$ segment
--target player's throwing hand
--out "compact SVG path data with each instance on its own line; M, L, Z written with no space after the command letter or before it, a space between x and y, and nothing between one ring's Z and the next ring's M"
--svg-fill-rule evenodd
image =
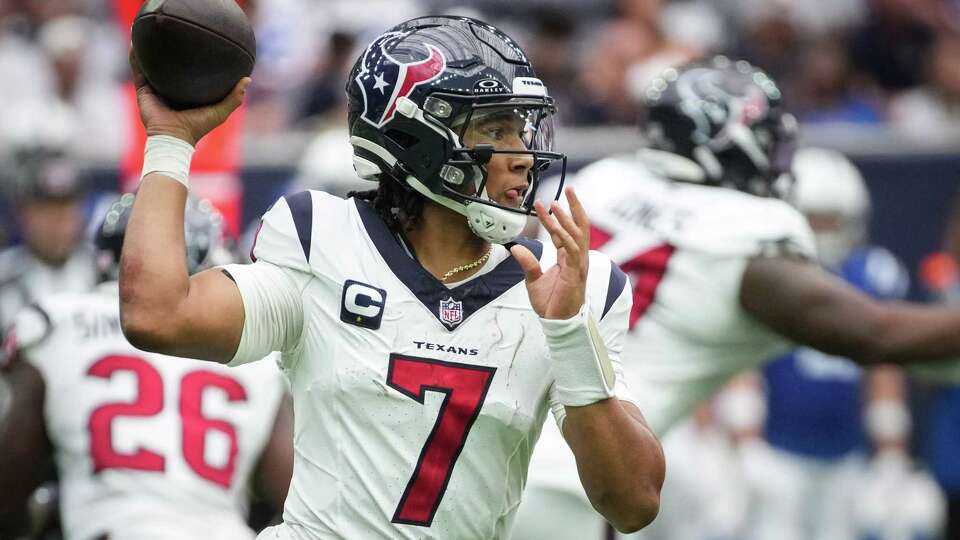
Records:
M241 104L247 88L251 81L249 77L242 78L227 97L213 105L181 111L174 110L166 105L154 92L147 82L131 49L129 59L134 84L137 90L137 98L141 119L148 136L165 135L175 137L195 146L202 137L224 122Z
M568 319L577 314L584 302L589 262L590 226L586 212L571 187L564 190L570 207L570 214L563 210L559 203L553 201L550 214L540 201L535 203L537 215L543 227L548 231L557 250L557 264L544 272L537 258L526 248L518 244L511 247L511 252L526 274L526 283L531 305L540 317L546 319Z

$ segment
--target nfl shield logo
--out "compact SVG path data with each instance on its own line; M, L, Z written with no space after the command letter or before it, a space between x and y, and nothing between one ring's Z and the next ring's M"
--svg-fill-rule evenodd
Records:
M463 311L462 302L456 301L451 297L440 302L440 320L452 328L457 325L462 321Z

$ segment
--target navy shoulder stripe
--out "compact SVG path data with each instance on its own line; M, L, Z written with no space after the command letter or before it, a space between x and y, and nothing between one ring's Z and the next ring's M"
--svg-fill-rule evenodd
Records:
M608 283L607 293L604 307L602 312L601 319L606 315L622 292L626 284L627 280L625 273L615 264L611 261L611 268Z
M519 244L529 249L534 256L538 259L542 258L543 251L543 244L538 240L526 238L518 238L513 242L506 244L505 247L509 250L512 245Z
M296 194L284 197L290 209L300 243L308 263L310 259L310 249L312 241L313 217L313 203L311 195L307 190Z

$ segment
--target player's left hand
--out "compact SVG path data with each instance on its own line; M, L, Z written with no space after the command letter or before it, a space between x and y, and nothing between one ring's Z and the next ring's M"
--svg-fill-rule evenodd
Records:
M539 260L526 248L518 244L511 247L511 252L525 273L527 290L533 309L541 318L563 320L575 316L584 303L589 261L590 227L588 216L571 187L564 190L570 209L570 214L563 210L558 202L553 202L550 214L540 200L535 203L535 210L542 226L548 231L557 250L557 264L545 271L541 268Z

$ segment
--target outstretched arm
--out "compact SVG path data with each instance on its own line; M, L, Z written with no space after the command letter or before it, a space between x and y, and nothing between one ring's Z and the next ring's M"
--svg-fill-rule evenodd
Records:
M550 216L541 202L536 203L537 215L558 249L557 264L544 271L536 258L524 247L517 245L510 250L526 273L526 285L531 304L540 317L549 346L555 382L556 401L564 408L563 433L576 459L582 484L592 504L614 527L623 532L633 532L651 523L659 511L659 497L664 477L664 457L658 441L635 406L616 397L616 370L597 326L585 305L586 285L589 262L589 219L572 190L565 191L572 211L569 215L555 202ZM610 343L617 346L626 328L626 313L630 310L628 298L623 313L623 327Z
M787 257L756 258L749 262L741 281L740 303L746 311L778 333L798 343L827 353L850 358L861 364L891 363L904 364L960 356L960 310L926 307L910 303L877 301L859 292L839 279L811 263Z
M185 175L179 181L161 167L161 172L149 172L142 180L126 232L120 275L120 296L121 319L125 335L131 343L141 349L172 355L226 362L232 358L239 345L244 323L244 306L236 285L219 270L212 270L190 277L187 272L184 232L184 211L187 195ZM149 137L166 136L166 147L158 150L166 155L161 163L168 167L172 159L181 161L204 135L222 123L240 105L249 79L241 80L229 96L216 105L187 111L172 111L154 94L139 72L135 59L131 56L141 117ZM190 165L181 163L186 171Z

